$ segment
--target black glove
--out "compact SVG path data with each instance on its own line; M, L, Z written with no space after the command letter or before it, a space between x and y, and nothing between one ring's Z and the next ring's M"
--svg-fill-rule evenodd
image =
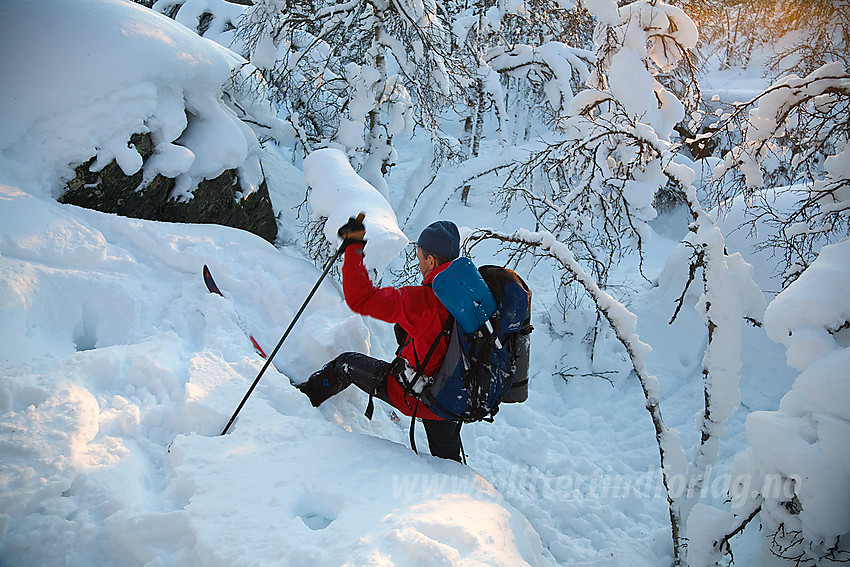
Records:
M365 227L362 221L362 216L357 217L359 218L350 217L347 223L338 229L338 236L343 239L344 248L353 243L365 242Z

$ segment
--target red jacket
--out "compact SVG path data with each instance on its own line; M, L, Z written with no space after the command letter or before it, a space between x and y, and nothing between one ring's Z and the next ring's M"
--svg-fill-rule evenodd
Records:
M378 288L373 285L363 264L363 244L352 244L346 248L342 271L344 296L347 303L354 312L390 323L398 323L408 334L412 340L403 348L402 355L415 369L419 366L450 315L429 286L433 278L447 267L448 263L434 269L425 279L422 285ZM402 387L394 376L389 376L387 384L388 395L393 405L406 415L413 415L415 407L417 417L424 419L441 419L421 403L416 409L416 398L404 395ZM447 349L447 340L441 340L435 349L424 370L424 375L431 376L439 370Z

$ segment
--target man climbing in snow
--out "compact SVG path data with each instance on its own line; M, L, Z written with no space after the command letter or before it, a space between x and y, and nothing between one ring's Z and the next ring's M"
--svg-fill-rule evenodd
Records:
M431 411L414 396L405 393L404 386L424 363L418 382L423 382L439 370L446 353L448 340L437 340L443 333L449 314L430 287L434 277L448 266L450 261L459 256L459 232L456 225L449 221L437 221L425 228L418 239L416 252L423 281L422 285L399 287L374 287L363 263L364 227L362 223L353 218L337 232L346 244L342 271L344 296L349 307L357 313L395 324L401 352L393 364L356 352L344 352L297 387L306 394L314 407L353 384L369 394L392 405L407 416L415 416L423 419L430 450L432 456L461 461L460 422L443 420Z

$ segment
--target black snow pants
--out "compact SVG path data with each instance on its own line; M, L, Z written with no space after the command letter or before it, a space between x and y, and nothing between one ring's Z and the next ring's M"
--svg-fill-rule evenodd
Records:
M387 381L393 364L356 352L348 352L340 355L311 376L308 381L296 386L308 396L313 406L317 407L325 401L353 384L365 392L387 403L392 405L387 390ZM447 420L423 420L425 430L431 455L441 458L461 461L461 440L460 435L461 423Z

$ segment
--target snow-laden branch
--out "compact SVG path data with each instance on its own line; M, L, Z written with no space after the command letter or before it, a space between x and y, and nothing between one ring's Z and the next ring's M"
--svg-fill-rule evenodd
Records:
M713 127L723 129L749 108L749 126L746 130L744 143L733 148L716 168L714 174L715 178L720 178L733 168L742 171L749 189L765 186L761 163L777 149L769 142L786 134L792 112L812 102L815 110L823 112L850 95L850 78L839 61L824 66L804 78L792 75L779 81L751 100L738 106L735 112L725 115L722 122Z
M694 220L685 243L696 251L693 264L703 269L703 291L696 308L706 323L708 331L708 343L703 356L704 408L699 418L700 443L692 460L688 491L689 499L683 504L683 515L687 520L699 497L719 454L720 442L725 432L725 424L740 404L740 382L742 327L744 319L761 321L765 306L761 291L752 280L753 268L744 261L740 254L726 255L725 238L716 223L700 204L693 183L693 169L671 162L664 171L680 189Z
M731 197L743 194L751 224L758 221L774 230L759 247L783 252L786 272L784 284L790 283L812 262L822 245L850 235L850 150L850 123L846 120L850 109L850 76L840 63L830 63L802 78L795 75L785 77L748 102L735 104L728 112L719 111L720 119L709 126L715 138L727 137L734 141L720 164L715 169L710 196L716 203L731 202ZM792 196L797 202L784 208L777 204L786 200L775 198L779 191Z
M483 57L489 66L497 72L530 80L532 74L542 81L546 101L555 112L568 108L574 96L571 80L575 74L580 84L584 84L589 78L589 67L593 54L585 50L570 47L560 42L549 42L540 46L522 45L506 46L502 45L491 48Z
M681 503L671 490L671 478L684 478L686 471L686 460L685 453L677 432L667 427L664 423L659 402L659 383L657 378L649 372L646 366L646 357L651 350L650 346L640 340L636 332L637 317L622 304L600 288L596 282L581 266L567 245L558 241L551 233L522 230L509 234L489 229L480 229L473 232L466 241L473 243L485 239L493 239L508 243L526 245L540 249L546 255L554 259L583 287L595 304L598 310L609 324L628 355L645 395L647 409L654 425L659 452L663 483L666 490L675 554L679 558L684 545L681 530L682 525Z

